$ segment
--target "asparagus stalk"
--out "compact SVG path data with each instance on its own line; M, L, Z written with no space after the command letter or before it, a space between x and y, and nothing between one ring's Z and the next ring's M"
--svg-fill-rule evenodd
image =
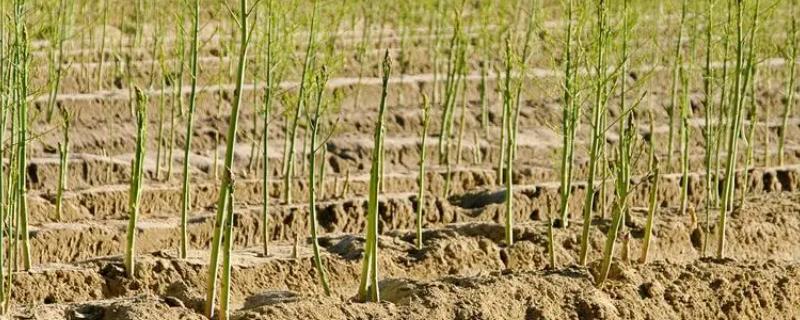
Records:
M206 303L204 313L208 318L212 318L214 314L214 301L216 296L220 246L222 242L222 233L226 218L226 209L230 206L232 191L231 186L233 179L233 160L238 124L246 68L248 47L251 37L249 17L252 13L247 0L239 0L239 14L236 23L239 30L240 42L236 80L236 88L229 121L228 131L226 137L227 141L224 165L225 169L220 186L220 192L217 203L213 237L211 244L211 253L208 268Z
M378 118L376 122L370 179L368 205L366 239L362 269L358 294L358 300L365 301L380 302L378 267L378 200L381 168L382 166L385 128L384 123L389 76L391 72L391 62L388 49L384 56L383 64L382 91L379 109Z
M67 183L69 160L70 139L69 132L71 125L72 116L66 110L62 109L63 129L63 141L59 143L58 152L59 150L59 175L56 198L56 221L62 221L63 203L63 194L67 187Z
M425 169L426 157L427 153L426 142L430 117L430 106L428 100L427 95L423 95L423 117L421 137L419 170L418 183L418 203L416 213L416 241L417 249L422 249L423 245L422 228L425 205L425 177L426 179Z
M188 233L187 228L188 220L188 216L191 209L191 197L190 190L189 171L191 151L191 146L193 134L194 116L196 105L198 66L199 34L200 22L200 0L195 0L193 5L192 20L192 35L190 63L190 76L191 88L189 100L189 106L186 125L186 139L184 147L182 174L181 233L180 257L186 259L188 250Z
M135 264L136 236L138 232L137 225L138 216L140 211L140 206L144 168L144 159L146 144L146 128L147 118L146 118L148 98L138 87L135 88L136 100L136 114L137 134L135 154L132 164L132 169L129 196L129 220L127 232L126 252L124 262L126 273L129 278L135 277Z

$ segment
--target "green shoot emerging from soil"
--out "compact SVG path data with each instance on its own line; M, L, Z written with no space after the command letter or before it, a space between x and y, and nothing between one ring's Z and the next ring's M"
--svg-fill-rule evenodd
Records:
M386 109L386 99L388 92L389 77L391 73L391 61L387 50L384 57L383 66L382 93L376 123L374 138L374 147L372 153L372 165L370 173L370 178L368 204L366 238L360 284L357 298L362 301L380 302L378 267L378 232L379 228L378 223L378 200L380 180L382 180L381 171L383 157L384 139L385 132L384 121Z
M63 121L63 141L59 143L58 147L59 159L59 169L57 190L56 197L56 221L62 221L63 205L63 196L64 192L67 188L69 161L70 137L69 134L73 115L68 111L61 109L61 113Z
M219 188L220 192L217 202L214 229L211 245L211 251L210 260L208 265L207 292L205 308L205 314L208 318L212 318L214 314L214 302L216 295L220 248L222 244L223 234L227 240L232 236L230 228L224 228L227 216L231 216L232 200L233 164L240 109L242 101L242 90L244 83L248 47L252 35L249 17L253 12L247 0L239 0L239 14L233 17L239 32L239 41L238 64L236 76L236 86L234 100L232 106L226 138L227 140L223 174L221 183ZM227 319L228 315L223 311L220 315L220 319Z
M189 108L187 116L183 163L182 174L182 184L181 227L181 234L180 257L186 259L188 248L188 234L187 230L188 216L191 209L191 202L189 174L191 143L192 141L194 116L196 105L198 66L198 61L200 17L200 0L195 0L192 13L192 34L190 66L191 90L189 100Z
M594 207L595 199L595 181L600 164L598 163L601 151L605 146L605 132L603 124L603 119L606 112L608 75L606 71L607 65L605 54L607 38L609 33L606 18L606 4L605 0L600 0L598 4L596 25L597 30L595 35L597 39L595 46L596 53L596 63L594 67L594 104L592 110L592 138L589 156L590 158L588 175L586 185L586 196L583 209L583 222L579 260L580 264L584 266L587 262L589 249L589 234L592 218L592 211Z
M326 270L321 256L318 235L317 201L318 191L316 179L317 175L315 172L317 168L316 164L317 154L320 149L325 147L330 134L325 138L318 142L318 138L322 121L328 105L323 103L325 88L328 78L327 71L323 68L317 76L315 81L316 89L316 106L311 114L308 115L308 123L310 128L309 159L308 163L309 169L308 180L309 178L309 221L314 259L314 263L322 285L326 295L331 296L331 291ZM325 161L323 153L322 161Z
M129 220L127 232L127 241L126 252L124 262L126 273L129 278L133 278L135 274L135 267L136 237L138 232L137 223L140 210L140 206L142 190L142 184L144 176L144 161L146 142L147 105L148 101L147 97L139 87L135 88L136 102L136 120L137 128L136 149L132 163L132 167L129 197Z
M428 100L427 95L423 95L423 103L422 105L423 115L420 148L420 159L418 177L418 190L416 216L416 243L417 249L422 249L423 243L422 230L424 218L424 211L426 203L425 198L425 182L426 176L425 172L426 156L427 152L426 143L430 118L430 106Z
M735 5L736 9L735 13L736 59L734 70L734 81L728 118L729 122L726 141L727 149L727 157L725 167L725 175L720 212L717 228L717 258L724 259L725 241L725 232L727 216L732 209L736 172L737 157L743 112L743 107L750 73L749 71L754 62L754 43L750 43L750 50L746 51L747 44L744 36L743 23L746 3L738 0ZM760 0L755 0L752 25L750 31L750 39L752 40L758 26Z

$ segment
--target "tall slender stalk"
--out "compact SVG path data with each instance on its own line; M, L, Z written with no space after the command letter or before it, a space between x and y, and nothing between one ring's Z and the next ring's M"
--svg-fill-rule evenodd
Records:
M506 185L505 210L505 242L508 246L513 245L513 218L514 214L513 207L513 163L516 158L517 146L517 138L521 105L521 89L524 81L528 56L532 34L534 30L535 12L534 2L532 2L529 11L528 20L522 53L519 57L519 65L522 76L512 89L510 80L512 69L512 54L508 37L506 40L506 61L507 65L506 74L506 81L504 90L504 116L506 125L503 129L506 133L507 138L503 141L505 152L506 158L503 177Z
M461 38L460 26L461 20L461 11L456 11L454 18L454 31L450 41L447 63L443 106L443 111L441 117L440 132L438 142L438 155L440 164L445 164L450 161L448 146L451 134L451 129L453 120L454 104L456 99L458 87L460 83L458 76L458 70L460 66Z
M274 0L267 1L268 18L266 40L266 55L265 59L266 71L266 86L264 96L262 135L263 142L262 171L263 188L262 193L263 200L262 215L262 247L264 256L269 256L269 212L270 188L269 178L271 174L269 167L269 129L271 121L270 118L276 87L277 81L276 67L278 61L275 56L275 52L274 43L278 37L276 20L278 16L274 10Z
M671 93L671 98L668 111L669 121L668 126L669 130L668 135L668 144L666 164L668 171L672 166L672 161L674 149L674 120L677 110L679 102L678 91L680 78L679 80L680 67L683 63L681 50L683 42L685 23L688 11L688 0L682 0L681 10L681 14L678 37L676 41L673 59Z
M689 98L689 81L688 70L681 67L680 70L681 92L680 113L680 127L681 163L681 183L680 206L680 212L682 216L686 214L687 210L688 202L689 176L689 137L691 133L689 124L691 109Z
M608 34L606 16L606 0L599 0L597 14L597 30L595 35L597 39L595 45L596 51L596 63L594 67L594 88L595 94L594 105L592 109L592 139L589 156L590 157L587 180L586 191L586 196L583 209L583 222L581 238L581 246L579 256L579 261L581 265L587 264L589 245L589 233L591 225L592 215L595 199L595 183L598 167L598 163L601 150L605 145L605 131L603 125L603 118L606 111L607 89L607 79L605 49Z
M322 258L320 253L318 235L318 223L316 203L317 195L316 166L317 151L325 146L326 141L321 141L318 146L317 141L320 128L320 122L326 108L323 108L323 98L328 76L324 68L316 78L316 106L312 114L308 116L308 121L310 129L310 137L308 161L309 171L309 223L311 234L312 247L315 266L325 293L327 296L331 296L331 291L326 270L323 264Z
M633 140L636 134L633 109L637 107L638 101L628 109L626 102L628 62L629 58L628 48L629 42L629 34L632 28L631 13L629 9L629 0L623 0L622 35L620 78L620 109L624 112L619 123L619 138L617 154L615 188L616 200L612 206L612 221L607 233L603 257L600 267L597 284L602 285L607 278L613 259L616 243L620 228L624 225L624 221L628 213L628 197L631 191L631 161L633 153ZM601 0L600 15L605 10L603 0ZM598 18L602 21L604 17Z
M560 213L561 225L566 229L569 224L569 201L571 194L575 136L578 122L580 118L580 109L576 99L577 91L575 86L576 74L574 71L576 65L573 59L573 14L574 7L573 0L567 0L567 21L564 60L564 98L562 112L562 147L560 169Z
M59 0L58 12L56 20L58 24L55 40L57 48L51 55L51 64L50 89L47 110L47 122L51 121L56 105L57 96L60 88L63 73L64 51L64 43L68 34L67 25L68 27L70 12L72 7L67 0Z
M11 107L10 94L13 89L12 78L13 67L8 62L10 50L8 46L7 32L0 32L0 159L5 159L5 135L7 128L8 117ZM10 291L6 291L5 280L6 276L11 277L12 272L5 272L4 266L7 262L6 257L6 251L12 241L10 235L6 237L6 222L10 212L10 198L6 198L6 183L11 182L6 180L3 171L3 166L0 162L0 310L3 314L7 311L6 292L10 295ZM0 6L0 26L6 26L6 9L3 2ZM6 171L10 174L13 170L11 169L13 161L10 161ZM14 189L9 185L8 190Z
M198 66L199 37L200 19L200 0L195 0L193 5L192 20L192 34L190 58L190 78L191 88L189 100L189 106L186 123L186 132L183 159L182 178L181 233L180 257L186 259L188 250L188 233L187 229L188 219L188 215L191 209L191 200L189 174L191 143L192 141L194 116L196 105Z
M228 130L226 136L226 149L224 166L225 168L219 188L220 192L217 202L216 213L213 236L211 244L211 252L208 269L206 302L204 313L208 318L212 318L214 314L214 301L216 296L219 261L219 253L221 244L223 227L226 220L226 211L232 201L233 162L239 116L242 99L242 90L244 82L246 68L248 47L251 37L248 18L252 13L247 0L240 0L239 16L234 18L240 35L235 94L230 116Z
M451 39L448 59L443 106L439 139L439 159L440 163L446 166L445 184L442 197L448 197L450 194L450 188L452 177L452 164L453 160L451 154L452 139L456 101L459 93L459 86L464 90L464 81L466 69L466 56L467 44L461 30L461 26L463 7L464 1L461 6L455 13L453 35Z
M144 168L144 159L146 144L147 105L148 101L147 96L137 86L135 89L137 137L134 158L132 161L132 167L128 206L129 212L129 221L127 231L126 251L124 261L126 273L129 278L133 278L135 274L135 266L136 236L138 232L137 226L137 222L140 210L140 206Z
M426 166L427 150L426 143L430 118L430 105L427 96L423 94L423 101L422 108L423 114L420 149L420 157L418 179L418 201L416 213L416 244L418 250L423 248L422 225L424 220L424 211L426 203L425 198L425 185L426 175L425 170Z
M380 298L378 268L378 200L381 170L383 157L384 139L385 132L384 121L386 109L386 99L388 92L389 77L391 73L391 62L388 50L384 54L383 64L382 91L378 115L376 122L370 177L368 205L366 238L363 261L358 294L358 300L365 301L379 302Z
M17 121L16 126L17 131L16 140L16 187L15 195L17 219L17 237L21 237L22 255L24 270L31 270L31 258L28 225L27 188L27 169L28 165L27 152L29 132L28 125L28 105L30 58L30 46L25 15L25 1L17 0L14 7L14 31L15 35L13 63L16 69L14 82L15 84L14 97Z
M706 47L705 54L706 56L703 73L704 105L705 110L704 115L705 163L705 216L704 239L701 254L705 256L708 242L707 239L710 229L711 212L714 202L715 185L713 180L718 179L712 170L714 150L719 147L717 145L718 138L715 131L712 127L712 117L714 110L714 71L712 68L712 63L714 44L713 40L714 14L713 16L716 0L708 0L706 3L706 18L705 35ZM646 260L645 256L642 260Z
M723 58L721 74L719 101L719 107L716 132L715 133L718 141L726 138L730 122L727 116L730 111L730 106L729 73L729 63L731 51L731 26L733 22L732 11L732 1L727 1L726 12L726 20L723 26L722 42ZM722 197L720 187L721 180L723 169L722 159L721 155L725 141L717 143L714 149L714 182L713 193L715 205L720 206Z
M748 67L753 64L754 54L752 47L745 62L745 41L743 33L744 8L745 4L743 1L735 1L736 11L736 63L734 73L734 84L732 102L729 113L729 124L727 142L727 155L725 171L725 178L717 230L717 258L724 259L725 237L725 231L728 213L731 209L731 204L733 200L733 191L735 187L735 181L738 146L738 140L741 130L743 103L748 80ZM753 24L750 31L751 35L751 40L758 26L760 0L755 0L755 8L753 12Z
M307 78L307 74L311 65L312 59L315 54L316 40L316 21L318 6L318 1L314 0L314 6L311 18L311 22L306 51L300 81L298 94L291 125L289 145L286 150L288 153L286 160L283 166L284 184L284 202L288 204L292 203L292 177L294 169L295 146L297 134L297 129L304 103Z
M510 71L507 66L507 74L504 91L508 90L508 93L503 92L509 96L504 98L504 109L502 118L500 142L501 147L497 169L497 175L498 181L503 181L509 184L510 178L506 176L512 172L506 165L514 159L509 160L511 154L516 152L516 142L508 143L513 138L506 135L512 131L516 135L516 125L515 123L518 118L520 108L522 83L525 78L526 65L530 48L531 38L534 30L535 14L535 1L531 1L531 5L528 12L529 13L526 26L526 30L524 34L524 43L522 51L519 58L522 75L520 82L512 93L509 86ZM506 102L511 103L512 99L516 104L505 106ZM510 64L510 56L507 55L507 64ZM514 150L508 150L506 146L512 146ZM513 109L513 112L505 112ZM508 129L514 126L513 130ZM508 37L505 41L509 42Z
M175 53L178 65L175 77L177 82L172 84L175 88L175 97L173 100L173 109L177 103L177 117L183 117L184 98L183 97L183 81L186 64L185 57L186 59L185 22L185 11L180 10L175 18L177 38L177 43L175 47ZM171 156L174 148L171 146L169 150L170 158L168 172L171 172L172 165L173 161ZM173 128L171 128L171 134L175 134ZM174 135L170 138L174 141ZM167 177L171 180L171 174Z
M507 166L513 162L506 158L511 158L508 151L508 146L514 146L510 134L512 107L512 87L511 78L513 69L511 43L510 36L507 36L505 42L505 62L506 66L503 91L503 125L501 128L503 138L501 138L501 158L504 162L500 162L499 169L501 179L501 183L505 183L505 197L504 202L505 208L504 220L505 230L504 234L505 244L509 246L513 245L513 181L511 177L511 171Z

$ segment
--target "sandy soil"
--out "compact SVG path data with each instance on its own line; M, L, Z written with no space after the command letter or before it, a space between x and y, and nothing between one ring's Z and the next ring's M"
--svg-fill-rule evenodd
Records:
M327 93L342 96L341 107L325 122L338 124L338 132L326 143L324 192L317 191L323 257L334 293L325 297L312 262L309 234L307 168L298 160L298 173L289 180L295 202L283 203L282 166L286 123L278 117L272 121L266 138L270 205L266 221L263 216L260 109L264 86L248 78L235 150L236 195L233 282L233 320L281 319L800 319L800 152L800 116L788 118L786 165L777 166L777 142L780 133L785 60L765 58L756 100L764 114L754 122L758 143L750 171L737 173L736 204L745 185L749 188L745 203L731 214L726 233L728 260L712 260L715 213L702 210L705 199L705 111L700 88L691 92L688 198L691 216L678 213L681 178L677 146L670 163L666 149L670 71L644 65L627 75L632 81L648 73L648 92L637 115L637 148L654 139L665 173L661 176L658 209L649 263L639 264L650 184L644 160L633 163L632 213L624 228L627 246L621 242L609 282L600 288L593 283L609 223L606 208L594 208L589 237L591 263L578 265L580 217L586 190L589 125L582 125L578 130L569 229L555 229L555 268L548 265L546 227L558 204L561 106L560 71L548 54L538 55L525 79L514 173L515 245L503 244L504 186L497 181L498 143L501 123L500 78L492 71L487 79L487 130L483 130L479 72L466 75L465 104L456 106L456 126L464 126L462 149L453 168L449 195L444 193L447 168L439 163L437 151L442 111L432 110L427 149L426 201L417 197L422 125L421 95L434 85L426 29L415 30L402 55L397 33L388 28L383 42L369 44L363 68L352 56L361 36L359 28L338 33L346 61L327 84ZM56 105L75 114L71 131L71 157L62 219L55 219L55 194L59 176L58 143L63 140L58 122L44 119L48 98L44 95L32 99L30 157L27 173L33 269L13 273L10 319L168 320L201 320L218 182L214 165L221 157L234 89L229 71L231 58L220 45L227 35L204 33L194 134L190 162L192 199L188 233L191 250L188 259L179 259L180 170L184 162L185 118L172 106L188 98L188 80L179 94L175 83L162 90L159 83L164 75L148 49L124 43L125 57L68 42L66 73ZM381 303L361 303L354 300L361 269L374 125L381 92L377 61L387 46L401 71L391 77L386 121L385 184L379 203ZM136 129L131 112L130 89L120 70L131 69L131 80L144 88L150 99L145 177L137 244L138 258L134 280L126 277L122 266L128 211L128 192ZM47 84L47 42L36 41L31 82L37 88ZM424 248L414 247L415 211L424 206ZM294 92L299 75L289 72L279 89ZM269 256L261 253L262 226L271 242ZM610 119L621 115L616 96L609 101ZM609 150L619 141L615 129L606 134ZM294 151L301 160L306 153L301 137ZM470 70L479 71L478 56L470 56ZM559 32L560 23L547 22L548 32ZM109 39L119 39L122 31L111 28ZM655 126L650 129L646 112L653 112ZM537 44L532 51L558 50ZM274 115L288 108L279 100Z

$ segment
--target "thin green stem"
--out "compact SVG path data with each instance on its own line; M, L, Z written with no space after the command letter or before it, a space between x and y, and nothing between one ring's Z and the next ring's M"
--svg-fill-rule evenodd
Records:
M193 134L193 126L196 103L198 68L199 35L200 21L200 0L195 0L193 6L192 21L192 35L190 65L190 76L191 88L189 100L189 106L186 125L186 140L184 146L182 177L182 184L181 227L180 257L186 259L188 250L188 216L191 209L191 201L189 171L191 151L191 146Z

